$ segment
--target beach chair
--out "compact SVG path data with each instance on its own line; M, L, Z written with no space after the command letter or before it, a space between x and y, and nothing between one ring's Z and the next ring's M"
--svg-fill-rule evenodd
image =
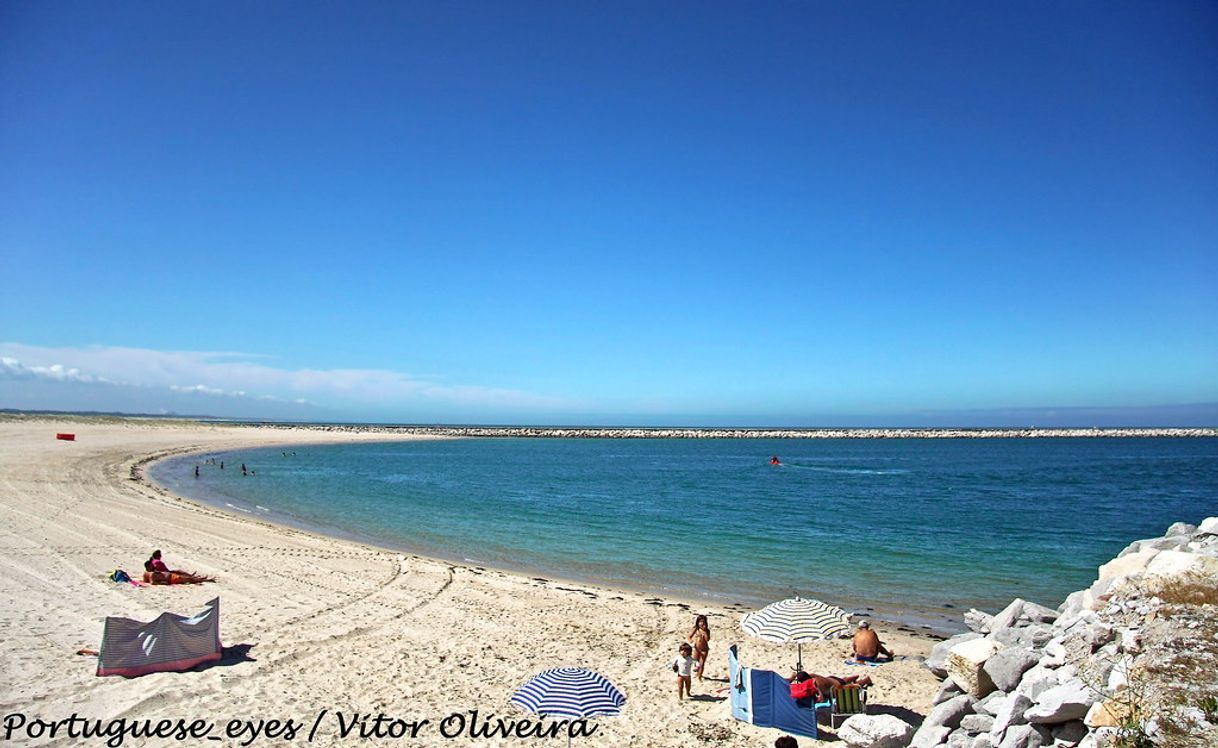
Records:
M830 701L817 704L816 708L828 708L830 712L830 724L836 730L839 717L843 721L850 716L867 713L867 703L866 688L855 684L847 684L833 688Z

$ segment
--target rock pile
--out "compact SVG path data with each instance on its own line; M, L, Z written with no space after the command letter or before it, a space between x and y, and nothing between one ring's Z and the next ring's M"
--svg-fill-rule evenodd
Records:
M1018 598L994 616L974 609L964 616L970 631L936 644L924 665L945 681L930 712L907 744L916 748L945 745L954 748L1100 748L1119 745L1218 746L1218 594L1218 516L1195 526L1177 522L1164 537L1134 542L1115 559L1101 567L1092 587L1071 594L1056 611ZM861 737L877 733L861 714L846 721L839 734L850 747L869 745ZM890 741L883 745L907 745Z

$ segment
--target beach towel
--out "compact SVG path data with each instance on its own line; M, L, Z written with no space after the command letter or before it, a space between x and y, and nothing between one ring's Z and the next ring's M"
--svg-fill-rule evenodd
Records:
M206 604L204 610L194 616L188 617L166 612L148 623L126 618L106 617L97 670L97 676L118 675L132 677L154 672L172 671L181 672L202 663L222 659L222 650L219 631L220 602L218 597Z

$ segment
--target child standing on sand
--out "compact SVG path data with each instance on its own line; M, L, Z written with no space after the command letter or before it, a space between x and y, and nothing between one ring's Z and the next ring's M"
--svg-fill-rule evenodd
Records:
M709 650L710 633L707 616L703 615L698 615L695 620L695 625L690 634L688 640L693 648L694 657L696 661L699 681L703 680L704 673Z
M692 647L687 643L682 643L679 647L679 654L672 663L672 670L677 673L678 699L683 700L686 695L691 695L691 671L700 667L692 656Z

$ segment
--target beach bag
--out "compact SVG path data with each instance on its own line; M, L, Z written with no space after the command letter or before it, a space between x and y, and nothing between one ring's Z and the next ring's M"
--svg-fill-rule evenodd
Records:
M128 582L132 581L128 574L124 571L120 569L116 569L110 576L110 580L117 583Z

